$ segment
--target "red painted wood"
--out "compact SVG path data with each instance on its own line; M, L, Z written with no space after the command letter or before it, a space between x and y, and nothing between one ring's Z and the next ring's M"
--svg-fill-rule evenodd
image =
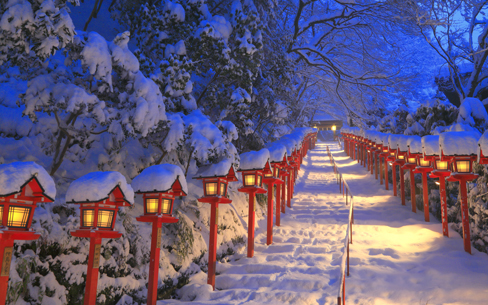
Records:
M467 197L467 184L466 186L467 181L465 180L460 180L459 183L460 187L461 199L461 208L462 222L463 236L464 246L464 250L470 254L471 254L470 228L469 221L469 215Z
M430 222L429 204L428 191L427 174L428 173L423 171L422 173L423 189L423 201L424 213L424 217L426 222Z
M279 184L277 184L276 189L276 226L280 226L281 210L281 185Z
M404 171L402 167L400 165L400 181L401 195L402 205L404 206L406 205L405 200L405 193L404 176Z
M1 305L5 305L8 291L8 288L9 276L0 276L0 303ZM9 239L2 238L1 240L0 238L0 265L3 261L4 257L4 252L6 247L13 247L14 243L14 240L9 238Z
M213 287L213 290L215 290L215 283L216 261L217 244L218 224L218 203L212 203L211 206L210 227L209 244L208 270L208 274L207 283Z
M384 158L384 173L385 185L385 189L388 190L389 190L389 186L388 171L388 161L386 155Z
M416 213L416 196L415 183L414 170L412 167L410 170L410 174L411 192L411 196L412 212Z
M396 172L396 164L394 163L392 163L392 176L393 188L393 192L394 196L397 196L397 188L396 175L397 177Z
M255 201L255 193L249 193L249 207L248 228L248 247L247 256L249 257L253 257L254 253L254 246L255 224L255 213L254 209Z
M157 238L162 236L158 236L158 228L162 228L162 224L159 222L153 222L152 225L151 248L149 272L148 284L147 305L156 305L157 299L158 277L159 266L160 252L160 248L156 246L159 244Z
M286 201L287 195L288 179L285 175L283 178L284 183L282 189L282 196L281 210L285 215L286 209Z
M383 185L383 166L382 157L380 154L379 159L379 164L380 172L379 170L380 181L380 185Z
M272 244L273 228L273 190L274 188L273 183L269 183L268 186L268 196L267 200L268 205L267 222L267 245L268 245Z
M89 259L88 257L87 273L85 291L84 301L84 305L91 305L96 304L97 294L97 288L99 273L99 268L93 268L94 255L95 251L95 246L101 244L102 238L98 237L90 237Z
M445 177L440 176L442 177L439 177L440 186L441 212L442 223L443 231L443 235L447 237L449 237L448 221L447 207L446 188Z

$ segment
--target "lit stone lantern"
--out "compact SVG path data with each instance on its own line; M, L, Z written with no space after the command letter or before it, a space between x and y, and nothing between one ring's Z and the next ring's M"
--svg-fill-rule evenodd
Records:
M411 199L412 211L416 213L416 191L415 176L417 165L417 159L422 156L422 144L420 136L409 136L407 141L408 151L406 164L404 165L404 169L410 170L411 195Z
M441 203L441 215L443 231L443 235L449 237L447 208L446 187L446 178L450 176L451 172L450 171L451 166L449 161L442 161L439 143L439 135L433 135L431 136L426 136L422 138L424 158L425 159L431 162L433 169L430 175L431 178L437 178L439 179L438 183L436 182L439 186Z
M424 218L426 222L430 222L429 203L428 178L428 173L433 172L433 162L432 160L435 156L435 151L431 150L437 148L438 151L438 136L429 136L422 137L421 142L422 146L421 155L417 157L417 163L416 172L422 174L423 187L423 198ZM431 145L431 141L435 143L434 145Z
M240 155L240 165L238 171L242 174L243 186L237 190L241 192L249 194L249 210L248 233L248 246L247 257L253 257L254 251L255 218L255 195L260 193L265 195L266 190L262 188L264 173L272 170L269 161L270 156L268 149L261 149L263 150L244 153Z
M388 156L386 161L391 162L392 174L393 192L394 196L397 196L396 167L399 163L397 161L398 142L401 138L401 136L392 134L388 138L389 156Z
M199 202L209 203L211 205L210 228L209 245L208 268L208 276L207 283L215 289L216 258L217 248L218 218L218 208L219 204L229 204L233 202L228 197L227 199L229 183L232 182L238 181L233 164L230 160L223 160L216 164L200 167L193 179L202 180L204 193L204 197L198 199ZM256 175L250 175L247 179L248 185L254 185L260 178L256 178Z
M97 294L97 287L99 271L101 244L102 238L120 238L122 234L114 230L118 208L132 205L134 201L134 193L130 185L128 185L124 176L118 172L109 172L92 172L76 180L71 183L66 194L66 204L80 204L80 229L69 233L73 236L83 238L90 238L90 245L87 270L84 303L85 305L96 304Z
M448 161L452 164L451 173L449 177L449 181L458 181L459 183L461 200L461 210L463 234L464 246L465 251L471 254L470 228L467 195L467 182L474 180L479 176L473 172L473 161L476 161L477 157L477 153L479 148L478 143L480 137L475 132L444 132L439 137L439 144L441 152L441 161Z
M270 160L272 172L265 172L264 183L268 184L268 203L267 236L267 243L268 245L272 243L273 227L273 200L274 186L276 183L276 223L278 227L280 225L281 203L281 197L280 199L281 191L281 185L285 183L281 179L280 172L282 167L286 166L286 153L287 151L285 146L278 143L274 143L267 148L270 154Z
M0 232L0 304L5 304L7 296L11 262L13 254L13 248L15 240L20 240L29 241L36 240L41 236L30 229L37 203L46 202L53 202L56 195L55 185L53 180L43 167L33 162L14 162L0 165L0 219L1 223Z
M405 200L405 187L404 176L405 164L407 163L408 155L408 142L409 136L400 135L397 139L397 152L395 162L392 164L395 164L399 166L400 176L400 191L401 195L402 205L406 205Z
M162 233L162 223L175 223L179 220L172 216L175 197L187 195L188 191L187 185L184 174L180 167L170 164L153 165L145 169L137 176L132 180L132 186L136 194L143 194L144 215L136 218L139 221L152 223L151 247L148 286L147 305L155 305L157 301L157 296L159 265Z

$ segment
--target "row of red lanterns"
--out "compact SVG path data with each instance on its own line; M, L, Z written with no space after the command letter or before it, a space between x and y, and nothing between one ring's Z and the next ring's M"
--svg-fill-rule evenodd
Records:
M150 166L132 181L132 186L127 183L123 175L117 172L93 172L72 182L66 194L66 203L80 204L80 229L71 232L72 236L90 239L90 243L84 305L96 303L101 244L102 238L120 238L122 234L114 230L118 207L131 206L134 202L134 192L143 196L144 214L137 218L138 221L152 223L151 254L148 284L147 304L156 304L160 248L161 248L162 223L174 223L179 220L172 216L175 197L188 195L188 191L184 174L178 166L167 164ZM5 183L0 188L0 305L6 303L10 266L13 253L14 240L36 240L41 236L30 229L36 205L42 202L53 202L56 194L54 181L42 167L32 162L15 162L13 163L0 165L0 182ZM267 192L262 187L263 182L268 185L268 244L272 243L273 207L272 200L273 184L277 185L277 210L276 225L280 225L280 214L285 208L285 186L280 190L280 185L287 181L287 203L289 208L294 183L299 165L309 149L314 148L317 137L316 132L305 135L304 140L290 155L283 155L283 160L267 160L264 167L251 169L241 168L236 171L242 172L243 184L239 191L249 194L249 217L248 256L253 257L255 216L254 209L254 194ZM215 274L217 241L218 205L232 203L227 197L228 183L238 181L233 163L225 160L220 163L201 168L194 178L203 181L204 196L198 200L211 204L208 273L208 283L215 288Z
M427 177L439 179L443 235L449 237L445 181L459 182L460 189L462 222L464 246L465 251L471 254L470 229L467 196L467 182L474 180L479 176L473 172L473 162L477 160L480 137L474 132L446 132L439 135L430 135L422 137L385 134L374 131L365 131L358 128L344 128L342 132L345 152L359 163L375 174L376 179L380 178L381 185L385 180L385 190L389 189L388 174L388 163L390 163L393 171L393 194L397 197L396 180L396 167L399 166L402 205L405 205L404 171L408 170L410 174L412 211L416 212L415 184L414 173L422 174L424 214L425 221L430 221ZM488 164L488 158L484 157L481 152L478 162Z

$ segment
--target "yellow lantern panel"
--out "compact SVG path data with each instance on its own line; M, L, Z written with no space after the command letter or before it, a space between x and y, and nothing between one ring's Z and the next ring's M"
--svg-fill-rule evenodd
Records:
M272 178L273 176L273 174L271 173L267 173L263 175L267 178Z
M277 179L279 177L280 173L280 168L276 167L274 169L274 175Z
M3 224L3 212L4 208L3 205L0 205L0 224L4 225Z
M262 176L258 175L258 186L262 186Z
M226 196L227 184L223 183L220 183L220 195L222 196Z
M430 166L430 161L425 160L425 158L419 158L419 165L423 167L427 167Z
M254 174L247 174L249 175L244 175L244 185L247 186L254 186L256 181L255 179L256 179Z
M415 164L416 164L416 158L414 157L409 157L408 159L408 163Z
M170 214L171 212L171 208L172 200L170 199L163 198L162 201L161 213L166 214Z
M27 225L31 209L30 207L9 206L8 217L7 227L27 228ZM3 216L3 211L2 214Z
M82 210L82 227L92 227L94 226L94 222L95 210L89 209L86 209Z
M390 150L388 148L384 148L383 151L384 152L388 152Z
M333 130L331 131L335 131L336 130L336 126L334 124L331 129Z
M390 152L391 157L392 156L395 156L396 153L394 152Z
M436 163L436 169L441 170L448 170L449 163L447 161L443 161L437 160Z
M398 155L397 158L401 160L404 160L405 156L403 155Z
M469 173L470 171L470 161L456 161L456 164L457 172L462 173Z
M158 211L158 201L160 201L156 198L146 198L146 213L152 213L150 214L157 213Z
M205 183L206 191L206 195L208 196L217 195L217 182L207 182Z
M112 226L114 211L108 210L99 210L98 213L98 224L97 226L101 228L111 228Z

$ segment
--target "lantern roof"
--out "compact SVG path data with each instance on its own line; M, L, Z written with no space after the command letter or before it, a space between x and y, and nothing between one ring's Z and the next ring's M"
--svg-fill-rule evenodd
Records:
M267 167L269 167L270 154L268 149L265 148L258 151L253 151L244 153L240 155L240 165L238 171L253 170L263 170Z
M197 172L193 178L195 179L214 178L224 177L231 182L238 181L235 170L234 165L232 161L228 159L225 159L215 164L205 165L200 167Z
M398 143L401 139L401 135L394 134L390 134L388 137L388 145L390 149L397 149L398 147Z
M125 178L121 173L113 171L108 171L104 172L99 171L93 172L79 178L71 183L66 194L66 203L79 203L100 202L109 198L113 191L118 188L123 196L122 200L128 204L126 205L132 205L134 202L134 192L131 186L127 182Z
M480 138L478 142L478 155L480 155L480 151L481 149L484 153L482 154L487 155L488 153L488 131L485 131L483 135Z
M407 152L409 150L408 143L410 136L403 135L399 135L399 137L397 141L397 146L399 150L399 151L403 152Z
M465 131L459 132L449 132L441 133L439 137L439 144L442 151L443 155L447 156L476 155L478 150L478 142L480 137L477 133L473 132Z
M379 133L379 138L381 142L384 147L388 147L389 143L389 136L392 134L388 133L386 134L384 133Z
M441 155L440 151L439 142L439 135L427 135L423 137L422 136L421 142L422 140L422 146L423 154L427 156L439 156Z
M419 154L422 153L422 144L421 137L417 136L410 136L407 142L408 147L409 149L409 153L415 154Z
M22 192L22 189L33 180L36 181L39 188L39 192L45 197L51 201L54 201L56 194L55 184L52 178L43 167L34 162L14 162L12 163L0 165L0 197L4 197Z
M270 155L270 162L275 163L279 163L283 162L283 158L286 157L287 151L286 147L282 144L278 142L273 142L268 148Z
M135 177L132 182L131 185L136 193L159 192L167 192L171 191L176 192L182 192L186 195L188 191L187 183L183 171L179 166L171 164L160 164L151 166L143 170L142 173Z

